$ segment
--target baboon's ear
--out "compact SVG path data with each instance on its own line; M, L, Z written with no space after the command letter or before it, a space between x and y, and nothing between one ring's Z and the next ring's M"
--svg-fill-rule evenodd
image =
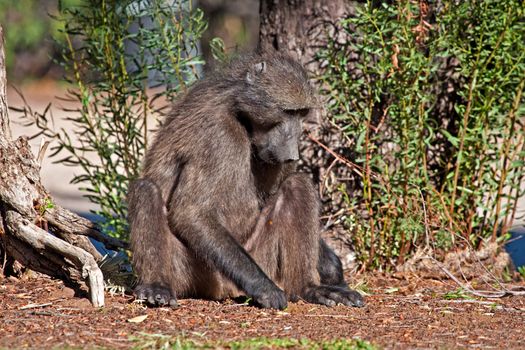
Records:
M266 70L266 62L262 61L264 62L260 62L254 65L254 69L257 74L261 74L265 72Z
M247 82L252 83L255 81L255 77L259 75L264 74L266 71L266 62L262 61L253 65L250 70L246 75L246 78Z

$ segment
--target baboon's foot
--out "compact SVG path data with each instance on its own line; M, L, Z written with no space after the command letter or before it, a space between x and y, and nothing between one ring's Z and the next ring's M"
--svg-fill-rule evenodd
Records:
M145 301L151 306L164 306L177 307L178 305L175 294L169 288L165 287L160 284L156 283L150 284L141 284L137 286L134 290L134 292L136 299Z
M305 291L303 297L307 302L330 306L334 306L338 304L342 304L347 306L362 307L365 305L362 295L358 292L345 287L322 285L318 286L308 287Z

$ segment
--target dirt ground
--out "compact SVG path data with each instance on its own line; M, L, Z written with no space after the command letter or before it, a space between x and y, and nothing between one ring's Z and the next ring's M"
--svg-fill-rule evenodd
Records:
M208 344L221 340L239 340L263 337L274 338L306 338L316 341L359 338L381 348L468 348L525 349L525 297L508 297L496 299L466 299L464 294L457 292L457 286L451 281L421 280L416 277L397 279L386 277L361 277L360 284L368 292L367 305L361 309L338 306L331 308L299 302L290 304L286 311L264 310L230 301L220 302L197 300L180 300L178 309L161 308L153 309L134 303L130 296L106 296L106 308L94 309L85 298L76 297L74 291L64 286L63 282L40 276L36 278L5 278L0 280L0 348L78 348L124 348L137 347L148 335L180 337ZM134 317L147 315L146 319L137 323L130 322ZM149 345L160 346L155 342Z

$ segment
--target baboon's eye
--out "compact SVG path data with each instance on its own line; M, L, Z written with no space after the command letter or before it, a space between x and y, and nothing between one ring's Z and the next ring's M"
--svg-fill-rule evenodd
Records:
M250 135L253 131L253 126L247 114L243 113L238 113L237 115L237 119L246 130Z
M306 108L302 109L297 110L298 114L303 117L305 117L310 113L310 109Z
M310 113L310 109L306 108L301 108L303 109L288 109L284 110L284 114L285 113L292 116L296 116L305 117Z
M273 129L277 127L282 123L280 122L278 122L270 121L260 125L260 130L264 130L268 131Z

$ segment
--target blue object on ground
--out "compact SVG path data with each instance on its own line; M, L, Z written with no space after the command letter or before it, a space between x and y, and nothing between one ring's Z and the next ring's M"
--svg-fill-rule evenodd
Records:
M515 267L517 268L525 265L525 226L519 226L510 229L509 233L511 234L511 238L509 240L505 245L505 248L512 260Z
M117 256L118 252L106 248L103 243L100 242L90 237L89 239L94 246L103 256L108 255L112 257ZM104 218L96 214L95 214L88 212L82 212L77 214L95 223L99 223L104 221Z

